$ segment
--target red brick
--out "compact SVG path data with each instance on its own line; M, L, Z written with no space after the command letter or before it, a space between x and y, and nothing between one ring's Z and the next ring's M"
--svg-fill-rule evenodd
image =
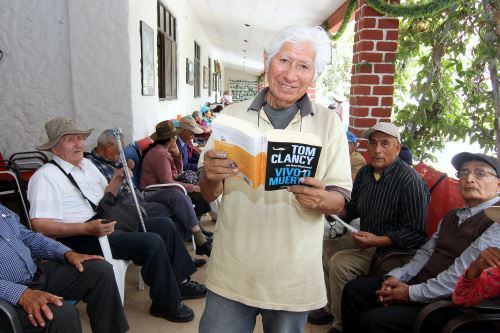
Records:
M356 35L359 35L360 40L384 40L383 31L376 29L366 29L361 31Z
M367 128L371 127L377 123L377 119L364 117L365 118L355 118L353 119L353 123L352 125L356 127L362 127Z
M392 112L391 108L372 108L371 111L371 116L378 117L390 117Z
M369 112L369 110L368 108L356 107L352 107L351 105L350 111L350 115L353 116L360 117L364 117L368 116Z
M394 90L393 86L374 86L373 89L373 95L393 95Z
M385 40L390 41L388 40L393 40L397 41L399 37L399 33L398 30L386 30L385 34L386 32Z
M384 14L380 13L371 7L369 6L365 6L363 9L363 16L380 16L378 17L384 16Z
M374 73L386 73L393 74L395 71L395 65L393 64L375 64L374 67Z
M392 75L384 75L382 79L382 84L393 84L394 82L394 76Z
M399 27L399 21L398 19L386 18L382 18L378 20L378 28L381 29L398 29Z
M379 98L377 97L367 96L361 95L363 96L355 96L351 98L351 101L353 101L353 104L351 105L362 106L378 106L379 104Z
M385 53L383 58L383 62L391 63L395 61L396 55L394 52L389 52Z
M358 52L359 57L358 59L358 63L360 63L364 60L367 62L371 63L375 63L382 62L384 55L383 53L375 52L360 52L359 54Z
M381 118L380 117L379 122L383 122L392 123L392 119L390 118Z
M358 23L357 22L359 30L354 30L356 31L364 29L372 29L376 27L377 20L374 18L362 18Z
M380 83L380 79L379 76L375 75L353 75L351 78L351 82L353 85L364 84L378 84Z
M382 97L382 101L381 105L384 106L392 106L393 102L393 97Z
M371 74L373 71L373 65L367 62L363 63L358 63L353 66L354 70L355 68L355 73L358 74L364 73L365 74Z
M370 95L371 93L371 86L369 85L355 85L357 86L352 86L350 92L351 95Z
M375 43L372 41L367 40L363 40L355 44L356 50L355 52L372 51L374 50Z
M379 51L390 51L395 52L397 49L398 43L396 42L390 42L378 41L376 46L376 50Z

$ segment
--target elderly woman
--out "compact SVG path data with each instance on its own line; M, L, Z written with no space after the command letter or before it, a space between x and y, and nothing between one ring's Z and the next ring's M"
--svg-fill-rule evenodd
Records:
M195 134L195 141L198 142L205 143L209 138L211 134L212 130L207 124L205 120L203 119L202 114L200 111L193 111L192 116L195 120L198 125L203 129L203 133L199 134Z
M196 216L200 216L210 211L209 205L202 197L200 193L200 188L197 184L197 179L183 182L178 181L179 176L182 172L183 168L182 154L180 152L176 143L176 136L180 133L181 129L175 128L171 121L164 121L156 124L156 131L150 136L154 141L150 147L144 152L141 166L140 187L144 188L150 185L169 183L179 183L185 188L195 207ZM193 232L197 246L196 253L210 255L211 249L211 244L207 241L202 232ZM196 175L190 172L189 175Z

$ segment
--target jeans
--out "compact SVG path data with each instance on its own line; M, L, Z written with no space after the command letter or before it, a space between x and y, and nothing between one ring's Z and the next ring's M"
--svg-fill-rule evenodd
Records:
M296 333L303 332L307 317L308 311L302 312L295 312L287 311L262 309L245 305L218 295L208 290L206 301L206 307L200 320L199 329L199 333L249 333L253 332L258 314L262 316L264 332L269 333Z

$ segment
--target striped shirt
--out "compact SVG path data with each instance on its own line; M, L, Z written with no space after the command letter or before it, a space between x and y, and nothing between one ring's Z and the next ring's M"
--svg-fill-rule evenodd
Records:
M60 261L64 261L64 253L70 251L71 249L56 241L46 237L39 233L32 232L21 224L17 215L0 204L0 298L5 300L12 304L17 304L20 297L27 287L25 286L32 280L38 268L32 259L51 259Z
M361 219L360 229L374 234L378 236L388 236L396 247L409 249L418 248L427 238L425 231L430 195L429 191L424 181L413 168L398 158L380 174L380 179L376 180L373 175L374 169L371 165L364 166L359 172L354 182L351 201L346 205L347 221L360 217Z

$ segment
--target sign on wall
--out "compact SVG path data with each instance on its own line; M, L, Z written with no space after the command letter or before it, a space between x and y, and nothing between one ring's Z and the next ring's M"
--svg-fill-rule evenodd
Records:
M154 40L154 30L145 23L146 22L141 21L140 29L141 39L141 68L142 90L142 95L147 96L153 96L155 89L155 82L154 75L155 77L154 64L154 49L155 45Z

